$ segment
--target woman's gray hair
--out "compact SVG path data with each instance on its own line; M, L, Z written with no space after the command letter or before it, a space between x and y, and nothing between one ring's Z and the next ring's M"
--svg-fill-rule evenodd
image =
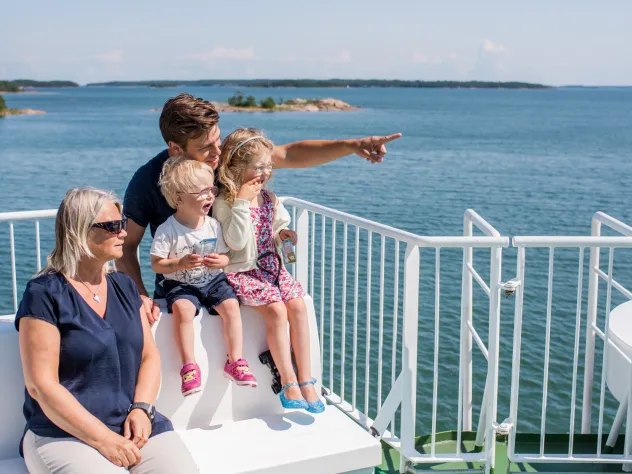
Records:
M88 248L88 233L105 203L111 202L121 211L122 205L119 199L111 192L89 187L71 188L66 194L59 207L56 218L55 227L56 242L53 250L47 259L47 265L41 273L59 272L70 277L76 277L79 262L83 256L90 258L94 256Z

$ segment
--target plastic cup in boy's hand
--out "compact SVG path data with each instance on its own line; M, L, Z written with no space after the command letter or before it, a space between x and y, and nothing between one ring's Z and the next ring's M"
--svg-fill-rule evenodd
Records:
M195 254L187 254L179 260L178 265L181 269L191 269L196 268L202 265L203 258L199 255Z
M237 195L237 198L246 200L251 201L255 199L260 193L263 185L259 176L243 184L240 189Z

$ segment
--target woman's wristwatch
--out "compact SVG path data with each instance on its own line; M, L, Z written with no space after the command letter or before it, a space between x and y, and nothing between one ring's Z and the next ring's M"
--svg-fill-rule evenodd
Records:
M140 409L144 411L147 415L150 421L154 421L153 420L155 416L155 406L147 403L139 402L135 402L130 405L128 409L128 413L135 409Z

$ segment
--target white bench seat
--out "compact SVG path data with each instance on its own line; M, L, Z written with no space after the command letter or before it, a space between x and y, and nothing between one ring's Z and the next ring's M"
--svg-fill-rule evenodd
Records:
M226 353L220 318L203 312L194 319L196 356L202 372L203 391L199 394L184 398L180 392L180 363L173 337L173 319L165 310L163 301L163 314L153 330L162 361L161 389L156 404L158 410L171 419L176 430L185 442L202 473L320 473L371 472L381 461L381 443L334 406L328 406L324 413L312 415L303 410L291 411L282 409L278 396L271 391L272 376L270 370L259 362L258 355L267 349L265 324L262 317L252 308L242 307L244 342L244 355L258 381L258 388L238 387L223 378L223 369ZM23 460L17 456L19 440L24 428L22 409L24 390L17 334L11 320L0 321L0 384L3 388L3 401L0 405L0 474L19 474L27 472ZM305 297L309 316L312 375L319 380L321 374L319 341L313 304L310 296ZM315 387L318 393L321 389L320 381Z
M381 451L380 442L365 431L334 406L328 406L324 413L312 415L304 411L292 411L282 415L274 415L234 422L214 428L178 431L194 458L201 473L216 473L235 474L239 473L284 474L336 473L368 469L372 472L372 467L381 463Z

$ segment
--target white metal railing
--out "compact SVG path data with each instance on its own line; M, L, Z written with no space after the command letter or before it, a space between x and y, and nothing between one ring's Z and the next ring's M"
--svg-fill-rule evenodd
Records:
M484 462L488 470L493 467L494 451L494 437L491 433L495 424L497 398L499 329L502 251L510 242L473 211L467 210L464 220L464 235L460 237L424 237L298 199L282 198L285 205L292 208L298 235L296 277L313 296L320 309L319 330L323 361L323 383L328 401L336 405L358 423L378 435L401 453L401 472L405 471L411 463ZM441 311L440 298L441 250L446 248L463 249L461 311L458 404L457 441L454 453L439 453L436 449L439 359L441 349L439 343ZM432 379L431 426L430 453L422 454L415 447L419 364L417 358L420 319L426 319L419 310L420 274L420 251L426 248L434 249L435 259L434 284L434 342ZM471 431L472 424L472 343L474 339L488 361L487 376L477 439L490 441L478 452L463 452L461 441L462 431ZM474 328L472 317L472 279L479 283L489 298L489 335L487 348ZM490 248L490 281L487 285L473 266L472 248ZM379 289L377 317L372 314L374 293L372 279L374 256L379 260ZM389 323L390 341L385 341L384 331L385 319L384 303L387 298L392 302L393 315ZM347 332L348 290L353 287L352 329ZM403 301L401 357L398 350L399 302ZM393 294L385 295L384 281L386 272L393 277ZM373 252L373 238L380 241L379 252ZM403 268L400 270L400 246L404 246ZM387 259L385 250L388 244L394 249ZM474 225L486 235L473 235ZM361 294L360 281L366 284L366 295ZM403 296L400 300L400 278L403 277ZM348 270L353 266L352 281L348 281ZM342 243L338 237L338 227L342 227ZM364 339L358 330L364 322ZM401 411L398 424L395 415L399 407ZM352 388L345 385L350 374ZM353 261L349 262L349 253L354 253ZM326 264L329 259L329 281ZM352 353L350 358L346 354L348 348ZM390 374L390 384L384 366ZM377 335L373 330L377 321ZM377 348L372 347L377 337ZM349 234L354 237L350 245ZM386 350L390 357L383 357ZM326 299L326 287L330 292Z
M26 211L12 212L6 212L0 213L0 222L8 222L9 228L9 237L10 253L11 269L12 297L14 313L17 312L18 307L17 278L16 263L15 242L14 223L20 221L34 221L35 227L36 263L36 267L37 271L41 270L40 226L39 225L40 220L55 218L57 211L56 209L51 209L47 210ZM8 317L13 315L5 315Z
M620 347L610 339L609 328L613 288L617 290L626 298L632 299L632 293L613 278L614 257L615 249L632 248L632 227L598 211L593 218L591 237L513 237L513 246L517 248L517 278L521 283L516 294L510 414L507 424L511 427L509 439L509 459L516 462L580 462L623 463L627 471L632 461L632 391L628 389L628 395L620 404L607 445L613 447L624 418L627 414L624 454L603 454L602 442L604 419L604 405L609 348L614 349L629 365L632 376L632 363ZM553 454L545 452L547 402L550 394L549 379L549 366L551 362L551 331L555 250L561 248L576 248L579 254L573 357L568 450L566 454ZM525 280L526 248L549 248L546 321L545 326L544 371L542 383L542 407L540 417L540 441L538 453L516 453L517 424L519 419L518 408L524 295L529 285ZM594 383L595 349L595 334L604 341L600 386L599 417L595 450L591 453L576 453L574 449L575 428L582 314L584 256L586 248L590 248L589 280L585 351L584 386L582 405L582 434L591 434L592 394ZM600 278L606 281L605 327L602 331L597 325L598 287ZM609 249L609 255L607 273L598 267L601 247ZM623 235L614 237L601 236L602 224Z
M488 471L493 467L498 383L500 292L517 288L516 298L509 431L509 458L516 462L581 462L632 463L632 390L619 407L607 446L626 418L625 448L623 455L605 454L600 450L603 432L605 375L608 363L608 350L603 353L599 410L598 441L594 454L573 453L579 364L582 309L584 254L587 247L591 249L589 274L582 433L590 433L596 335L632 365L629 358L609 337L609 319L613 288L630 300L632 293L613 276L615 249L632 248L632 228L602 213L595 214L591 237L514 237L513 245L518 251L517 280L501 283L502 251L510 242L473 211L467 211L464 218L464 235L459 237L424 237L294 198L282 198L295 217L294 225L299 235L294 275L319 303L319 327L326 398L367 429L371 430L401 453L401 471L409 470L409 463L484 462ZM552 387L549 383L553 282L555 251L559 248L576 248L579 253L569 433L568 454L548 454L545 450L547 400ZM526 248L549 248L545 332L544 374L542 382L542 412L540 418L540 449L535 453L517 453L515 447L517 430ZM442 251L450 248L463 250L461 299L460 352L458 363L458 418L455 429L459 441L453 453L439 453L437 447L437 405L452 395L439 398L439 357L447 348L440 347L441 297L440 275ZM462 452L462 431L472 431L472 354L475 343L487 361L487 374L478 427L477 445L486 440L481 452ZM13 306L17 310L17 288L14 222L28 220L35 222L37 269L41 268L39 220L54 218L56 210L0 213L0 221L9 223ZM420 384L432 385L432 400L423 408L432 413L429 453L420 453L415 447L418 392ZM434 312L420 311L420 254L423 249L433 249L435 272L427 271L434 281ZM432 378L420 380L417 356L420 322L430 321L434 330ZM487 346L476 330L472 315L473 281L480 286L489 300ZM487 283L473 264L474 248L490 249L490 277ZM598 283L601 278L607 285L604 329L597 326ZM609 249L608 269L599 269L600 247ZM624 236L618 237L601 236L603 224ZM392 283L392 293L385 290L387 277ZM485 235L472 235L475 227ZM380 277L373 278L374 266Z

